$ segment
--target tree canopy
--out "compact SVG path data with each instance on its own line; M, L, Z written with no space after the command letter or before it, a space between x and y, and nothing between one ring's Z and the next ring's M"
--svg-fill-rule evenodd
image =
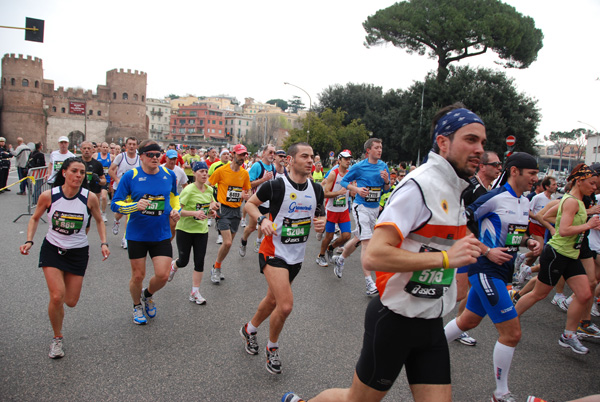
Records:
M319 95L320 107L346 111L345 121L360 120L373 135L383 140L383 159L389 161L417 161L418 157L422 158L431 148L430 126L433 117L438 110L457 101L464 103L466 107L478 114L485 121L488 140L485 148L501 155L505 152L505 138L511 134L517 137L516 150L535 154L534 147L540 115L536 101L517 91L512 80L505 73L486 69L473 70L467 66L456 68L450 66L447 82L439 83L433 74L428 75L424 81L416 82L406 90L391 90L385 93L380 88L365 84L348 84L344 87L337 85L328 87Z
M272 99L265 102L268 104L270 104L278 106L281 110L285 112L288 108L289 106L287 101L280 99Z
M526 68L535 61L542 46L543 35L541 30L536 28L534 20L517 12L515 8L496 0L411 0L397 3L368 17L363 26L367 33L365 46L379 45L388 42L408 52L423 55L427 52L429 57L438 59L438 70L437 79L442 83L449 74L448 66L452 62L485 53L489 49L496 53L504 61L500 63L505 67Z
M574 146L577 150L578 158L582 157L583 140L587 133L588 135L592 131L581 128L580 128L569 131L554 131L548 136L544 136L544 140L553 143L559 152L559 171L562 171L562 160L564 152L568 146Z
M303 128L291 130L289 135L284 144L284 149L287 149L293 143L306 141L306 129L303 127L310 123L310 133L309 142L313 149L314 153L325 157L330 151L334 151L336 154L343 149L350 149L356 159L363 151L363 147L364 143L369 137L366 127L357 120L353 120L346 124L344 122L347 113L339 109L335 111L331 109L326 109L319 114L312 112L308 113L305 119L302 120Z
M299 110L301 110L305 109L305 106L299 96L293 96L293 99L288 101L288 106L292 114L293 113L298 113Z

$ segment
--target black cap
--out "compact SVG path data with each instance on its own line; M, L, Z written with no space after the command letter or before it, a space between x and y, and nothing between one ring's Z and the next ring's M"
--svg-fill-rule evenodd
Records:
M535 158L529 154L524 152L517 152L510 155L507 159L505 163L504 169L500 178L496 183L495 187L502 186L507 182L510 175L510 168L514 166L520 169L534 169L539 170L538 164Z

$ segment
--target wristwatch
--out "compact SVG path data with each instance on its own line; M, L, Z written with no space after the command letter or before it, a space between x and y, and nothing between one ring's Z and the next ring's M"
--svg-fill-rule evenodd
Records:
M267 218L265 216L261 216L257 219L257 223L260 227L261 223Z

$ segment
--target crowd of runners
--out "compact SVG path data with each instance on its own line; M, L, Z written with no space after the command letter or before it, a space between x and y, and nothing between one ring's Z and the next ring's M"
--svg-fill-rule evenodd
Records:
M185 153L173 143L164 151L156 141L127 138L123 149L116 144L82 142L80 158L68 151L68 137L59 138L59 149L51 153L47 180L53 187L41 195L19 252L29 255L40 219L46 215L49 226L38 258L51 294L48 312L54 334L48 357L64 357L62 325L65 305L74 307L79 299L89 254L87 234L94 219L105 260L109 255L105 222L127 251L131 268L130 288L133 324L145 325L160 312L154 297L184 267L193 262L189 301L201 305L208 303L201 293L209 230L216 230L219 248L215 262L210 262L210 284L218 286L235 267L226 262L238 230L243 231L235 248L244 259L252 236L259 267L269 288L253 314L239 329L245 351L252 356L262 352L256 334L268 318L268 342L263 345L267 370L274 375L283 372L278 340L295 301L291 285L304 264L326 266L341 281L347 258L359 258L365 280L361 293L371 299L366 312L363 345L350 388L325 390L310 401L378 401L383 399L404 367L415 401L451 401L449 341L473 347L478 342L467 333L489 315L499 334L493 353L495 391L488 398L495 402L517 401L508 386L509 369L523 330L518 318L557 287L552 303L567 312L565 330L557 335L558 345L583 355L590 350L580 341L600 337L600 330L590 319L598 315L600 264L595 262L600 249L600 209L595 196L600 165L577 165L568 178L568 188L560 199L555 177L542 178L535 158L523 152L514 153L503 164L495 153L484 150L487 139L484 121L459 103L441 109L432 122L432 150L419 168L391 167L382 161L383 143L375 137L365 142L362 156L345 149L338 152L334 167L325 172L308 143L297 143L282 151L267 143L252 160L243 144L228 148L190 149ZM307 243L313 235L321 244L318 256L305 256ZM292 391L281 398L283 402L304 401ZM146 259L149 254L155 272L146 276ZM455 310L456 317L443 326L443 317ZM351 257L358 247L361 257ZM527 401L543 401L531 396Z

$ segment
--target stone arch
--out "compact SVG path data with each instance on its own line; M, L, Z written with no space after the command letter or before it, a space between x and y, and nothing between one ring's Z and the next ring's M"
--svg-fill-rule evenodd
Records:
M69 142L69 147L71 147L75 146L79 147L82 141L83 143L84 139L84 133L78 130L74 130L68 134Z

